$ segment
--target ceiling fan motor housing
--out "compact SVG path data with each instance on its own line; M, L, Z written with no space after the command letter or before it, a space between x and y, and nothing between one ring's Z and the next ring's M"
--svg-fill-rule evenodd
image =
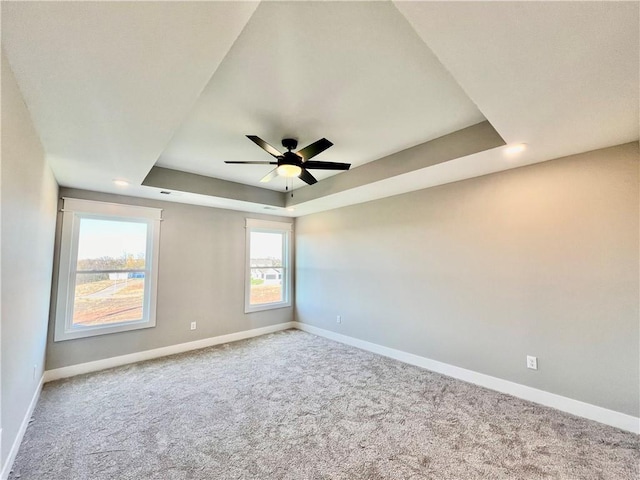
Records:
M298 142L296 139L286 138L282 140L282 144L287 150L291 151L296 149L298 144Z
M284 153L281 157L278 158L278 165L288 164L301 166L303 161L301 157L295 153L289 151Z

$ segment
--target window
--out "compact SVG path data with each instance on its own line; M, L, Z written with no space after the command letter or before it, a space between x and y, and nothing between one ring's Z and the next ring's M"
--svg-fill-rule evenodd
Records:
M291 274L290 270L291 256L290 242L292 225L288 223L246 219L246 264L245 313L275 308L291 306Z
M54 341L58 341L150 327L155 326L155 307L161 209L106 203L68 198L64 197L60 248L55 329Z

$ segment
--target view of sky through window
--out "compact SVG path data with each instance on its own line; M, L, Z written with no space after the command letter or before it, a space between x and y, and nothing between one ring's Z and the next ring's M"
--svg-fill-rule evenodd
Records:
M281 233L261 232L251 232L250 255L250 259L259 259L274 258L282 261L283 249L283 237Z
M119 258L126 254L144 258L146 250L147 234L147 227L146 223L86 218L81 218L78 248L78 260L99 258L104 257Z

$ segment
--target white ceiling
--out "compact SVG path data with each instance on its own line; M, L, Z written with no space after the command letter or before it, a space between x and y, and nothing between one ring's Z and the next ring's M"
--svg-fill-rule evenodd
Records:
M2 2L2 47L13 70L57 179L61 185L100 190L113 189L112 179L121 178L139 184L156 161L176 130L193 107L203 89L257 7L258 2L221 3L179 2Z
M2 2L2 47L13 69L57 180L64 186L267 213L301 215L639 139L639 2L530 2L158 2ZM282 136L298 137L301 147L325 136L336 144L317 160L352 162L356 166L479 122L486 118L507 143L527 142L529 148L517 158L508 158L500 147L298 205L295 211L265 211L263 205L186 192L167 198L156 188L139 185L154 165L255 185L269 167L224 165L223 160L269 160L269 156L243 136L257 134L278 148ZM116 177L131 181L130 187L118 188L112 183ZM272 185L282 189L282 179Z

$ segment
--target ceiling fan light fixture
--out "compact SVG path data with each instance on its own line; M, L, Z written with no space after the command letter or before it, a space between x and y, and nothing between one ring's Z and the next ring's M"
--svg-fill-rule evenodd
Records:
M287 164L284 164L277 167L277 171L278 175L283 177L290 178L299 176L301 174L302 170L300 166Z

